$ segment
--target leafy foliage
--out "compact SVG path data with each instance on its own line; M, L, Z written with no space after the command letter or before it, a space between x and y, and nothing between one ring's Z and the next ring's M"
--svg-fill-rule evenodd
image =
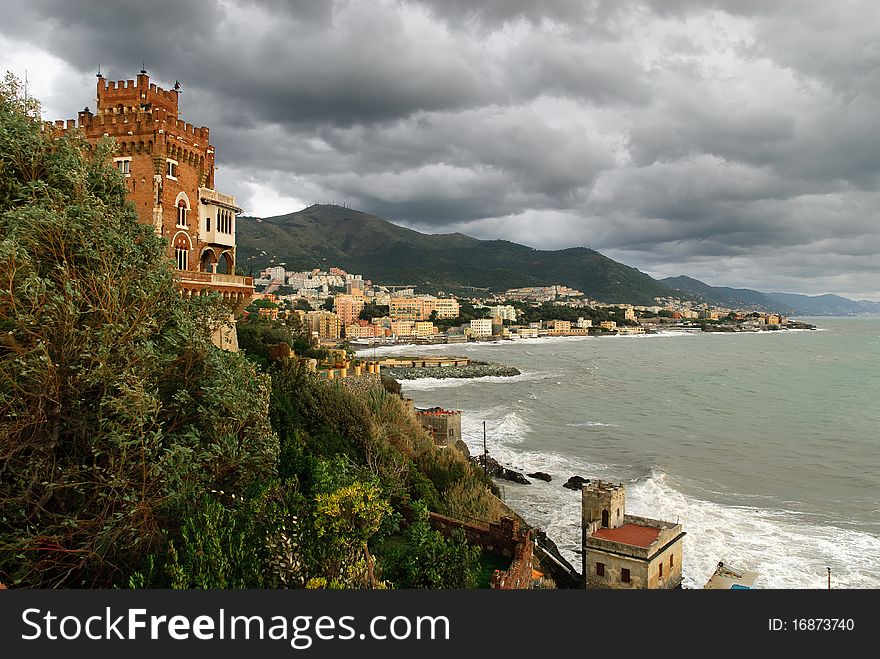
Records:
M211 330L228 320L228 310L213 296L186 298L179 294L164 239L139 222L120 175L108 163L112 142L90 149L76 131L62 134L41 127L36 110L22 101L14 78L0 84L0 583L30 587L111 586L190 588L350 588L390 586L384 566L403 584L414 587L454 587L471 583L472 550L465 542L442 539L419 521L406 533L418 561L385 551L387 538L398 533L401 507L417 500L442 511L494 519L498 513L490 482L458 452L438 449L400 398L379 384L354 393L340 383L321 381L295 361L268 364L268 346L284 342L303 355L307 334L297 323L279 324L257 317L239 323L240 354L219 351L210 341Z
M429 526L427 508L418 504L414 510L414 519L403 535L403 543L389 543L383 561L383 577L399 588L423 588L442 589L475 588L479 577L481 549L467 543L460 531L455 537L447 538Z
M120 176L108 164L109 142L85 157L86 145L75 132L57 137L24 111L11 78L0 89L0 423L0 581L38 586L103 585L122 580L146 555L164 543L164 530L206 489L238 490L271 473L277 461L277 442L267 421L269 380L243 358L217 350L210 342L210 330L229 316L227 310L214 298L185 299L177 293L164 242L138 220Z

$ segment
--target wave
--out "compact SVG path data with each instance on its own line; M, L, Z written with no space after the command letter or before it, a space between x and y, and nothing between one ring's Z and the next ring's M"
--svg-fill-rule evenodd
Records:
M866 532L823 523L795 511L725 505L687 495L676 489L670 477L656 469L647 476L627 483L627 514L679 522L687 534L683 540L683 584L685 588L702 588L719 561L759 573L756 588L825 588L827 583L827 566L832 568L832 585L836 588L880 588L880 576L875 568L880 560L880 537ZM553 475L552 483L536 481L530 486L502 485L505 500L529 522L545 530L569 561L581 569L581 499L578 493L560 487L570 475L616 480L613 466L578 463L551 454L542 456L501 451L501 455L522 471L542 470Z
M482 453L482 419L487 419L488 453L504 465L526 474L541 471L552 475L550 484L536 479L528 486L499 481L505 501L530 523L546 531L570 562L581 569L581 494L561 487L571 475L627 482L627 513L681 523L686 534L683 542L684 588L702 588L719 561L758 572L757 588L826 588L827 567L832 567L832 585L837 588L880 588L880 573L875 569L880 560L880 537L869 532L840 526L813 515L772 506L770 498L745 494L736 496L742 505L726 505L711 500L711 490L701 490L703 496L683 493L673 478L657 468L595 463L579 457L548 451L524 450L523 444L532 430L525 413L502 405L463 415L463 437L473 454ZM611 425L589 420L572 426Z
M572 423L565 424L569 427L617 427L618 424L599 422L600 421L586 421L582 422Z
M728 506L688 496L677 490L668 476L658 470L647 478L628 487L628 510L634 514L680 521L688 535L684 539L685 582L688 587L702 587L719 561L759 572L756 588L823 588L827 582L827 567L832 567L832 585L844 588L880 588L880 576L875 568L880 560L880 536L827 524L820 524L799 512L742 506Z
M522 372L518 375L512 376L487 376L472 378L419 378L410 380L406 379L400 380L404 393L415 390L422 391L440 388L459 387L471 384L479 385L486 384L506 384L543 379L555 376L536 372Z

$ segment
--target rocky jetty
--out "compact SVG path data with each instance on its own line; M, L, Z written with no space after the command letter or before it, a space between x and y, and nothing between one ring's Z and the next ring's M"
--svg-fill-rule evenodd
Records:
M424 378L476 378L493 376L498 377L510 377L520 375L520 371L514 367L498 363L472 362L465 366L434 366L413 368L409 367L390 367L383 369L383 373L399 380L410 380Z
M537 471L537 472L526 474L527 477L547 482L551 482L552 476L544 472Z

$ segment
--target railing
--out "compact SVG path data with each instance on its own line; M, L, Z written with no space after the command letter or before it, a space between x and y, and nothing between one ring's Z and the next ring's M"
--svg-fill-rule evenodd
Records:
M215 273L191 271L178 271L182 281L187 282L194 282L212 284L219 284L253 288L253 277Z

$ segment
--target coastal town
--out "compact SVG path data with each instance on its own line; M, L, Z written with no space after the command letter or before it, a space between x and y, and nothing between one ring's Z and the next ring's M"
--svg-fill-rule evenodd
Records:
M383 285L338 267L290 272L280 265L263 269L254 280L255 291L249 311L274 319L296 318L308 328L317 344L330 347L345 343L355 346L386 345L400 343L454 343L562 336L597 336L649 334L661 331L753 332L792 329L813 329L812 325L794 321L782 315L754 309L731 309L674 297L656 298L651 306L598 301L588 297L582 292L560 284L509 289L503 292L455 297L440 291L429 293L418 292L414 286Z

